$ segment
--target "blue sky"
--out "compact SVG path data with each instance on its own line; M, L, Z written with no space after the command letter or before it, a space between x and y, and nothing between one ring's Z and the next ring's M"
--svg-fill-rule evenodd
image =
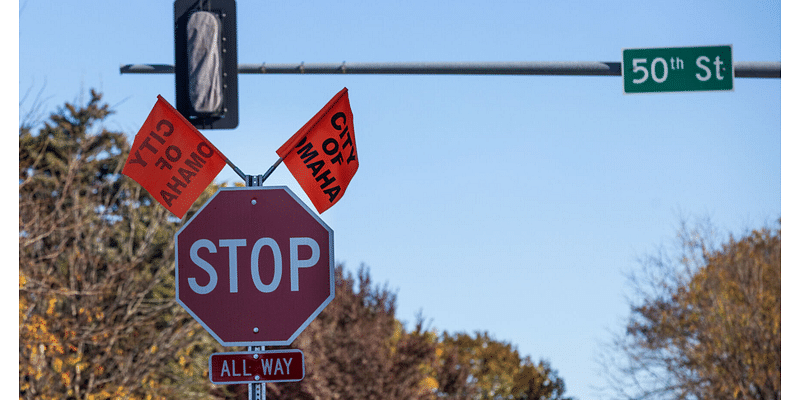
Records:
M603 383L594 360L611 332L620 330L627 314L625 274L638 266L637 259L673 242L681 218L708 217L723 230L738 234L781 218L781 79L736 79L734 92L623 95L621 77L325 75L243 75L239 77L240 126L234 130L204 131L206 137L247 174L263 174L278 157L274 151L343 87L348 87L361 166L341 201L321 216L335 230L335 258L354 271L363 262L375 278L398 292L398 318L412 324L419 310L441 332L488 330L496 339L513 342L523 355L549 360L567 384L567 394L584 400L600 396L593 388ZM708 1L507 1L303 2L254 0L237 2L239 63L474 61L621 61L622 48L733 45L733 61L781 61L781 2L775 1L742 2ZM99 89L116 111L106 125L134 136L160 94L174 105L174 76L119 74L121 63L173 63L172 1L86 1L79 3L21 0L19 4L19 95L21 120L38 95L47 113L67 101L88 98L88 89ZM286 186L311 204L283 165L266 183ZM238 176L226 166L217 181L239 182Z

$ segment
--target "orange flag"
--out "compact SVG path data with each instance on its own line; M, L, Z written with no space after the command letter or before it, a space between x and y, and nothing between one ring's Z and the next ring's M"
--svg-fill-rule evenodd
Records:
M350 106L347 87L337 94L308 122L276 151L308 196L319 213L324 212L340 199L359 166L353 124L353 116Z
M177 217L182 218L195 201L225 166L226 157L217 149L190 123L165 100L159 95L157 101L142 127L137 134L122 173L133 179L148 191L152 196Z

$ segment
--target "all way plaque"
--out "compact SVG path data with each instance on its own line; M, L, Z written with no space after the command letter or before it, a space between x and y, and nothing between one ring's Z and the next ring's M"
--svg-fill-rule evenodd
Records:
M268 382L294 382L301 381L305 374L303 351L292 349L282 350L216 353L212 354L209 360L209 376L212 383L219 384L238 384Z

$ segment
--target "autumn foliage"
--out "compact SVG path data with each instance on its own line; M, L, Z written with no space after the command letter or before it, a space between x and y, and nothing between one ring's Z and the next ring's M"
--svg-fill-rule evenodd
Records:
M29 123L19 128L19 388L20 399L142 399L247 398L247 385L213 386L208 379L208 357L214 352L243 350L220 347L174 300L174 234L182 224L136 183L120 174L130 147L124 134L107 130L100 125L112 113L95 91L85 105L66 104L36 130ZM495 340L486 333L448 335L426 327L422 318L409 328L395 318L396 293L372 282L367 267L361 267L354 276L340 265L336 270L336 298L292 344L303 350L306 358L306 378L298 383L268 384L267 399L473 399L482 398L523 399L563 399L564 383L544 360L534 364L529 357L521 357L512 344ZM212 184L189 211L186 220L219 188Z
M619 355L611 381L620 398L750 399L781 399L781 227L755 230L740 238L731 237L715 245L710 224L705 223L694 229L683 228L679 239L680 253L671 257L662 253L645 260L642 270L632 280L640 298L632 304L632 310L624 336L617 338L613 348Z
M172 267L172 239L177 223L142 190L119 176L128 146L123 134L99 128L95 125L111 113L100 101L100 95L93 92L91 100L82 108L67 103L35 134L29 127L21 127L19 138L19 250L20 398L73 398L166 397L178 392L191 393L196 390L185 377L203 372L188 368L192 357L190 344L198 339L199 328L173 301Z

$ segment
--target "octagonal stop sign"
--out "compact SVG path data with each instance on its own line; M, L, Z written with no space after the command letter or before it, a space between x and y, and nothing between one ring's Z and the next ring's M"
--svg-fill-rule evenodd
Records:
M176 300L224 346L256 346L289 345L334 298L333 231L290 190L282 187L221 188L178 232L175 238Z

